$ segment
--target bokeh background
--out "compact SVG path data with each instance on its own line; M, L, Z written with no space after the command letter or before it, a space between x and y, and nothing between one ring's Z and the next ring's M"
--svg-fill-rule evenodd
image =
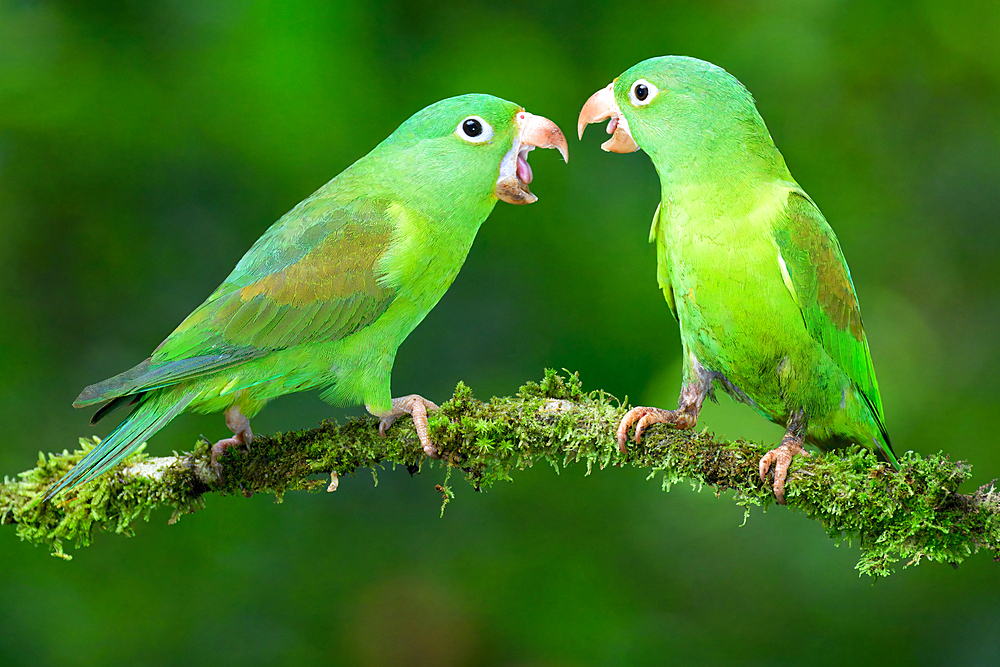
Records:
M790 168L833 224L852 268L896 448L970 460L979 485L1000 474L996 429L1000 388L1000 50L1000 6L993 0L793 0L666 2L392 2L191 0L62 2L0 0L0 425L0 472L10 475L33 466L39 450L62 450L92 432L87 415L69 407L80 388L136 364L217 285L253 241L286 210L373 147L413 112L438 99L467 92L495 93L556 121L571 136L582 102L626 68L649 56L676 53L711 59L747 84ZM829 540L818 525L780 507L744 518L729 498L679 487L666 494L637 470L555 471L540 465L481 495L459 481L456 499L439 519L441 468L411 478L403 469L343 479L337 494L208 499L208 508L170 527L162 510L130 538L104 534L67 564L0 530L0 665L263 665L268 664L544 666L710 664L779 665L995 665L1000 663L1000 566L982 553L960 567L923 563L874 584L854 571L857 549ZM579 371L586 386L646 404L673 405L680 381L679 336L654 282L654 249L645 242L659 187L647 156L601 153L603 129L595 125L563 166L554 151L533 152L535 206L496 206L452 289L399 351L392 389L443 400L462 379L482 398L510 394L548 366ZM313 392L277 399L253 424L260 433L309 427L323 418L361 413L327 408ZM723 435L774 441L781 431L724 397L704 411L701 424ZM184 415L151 442L150 452L163 453L227 434L220 416Z

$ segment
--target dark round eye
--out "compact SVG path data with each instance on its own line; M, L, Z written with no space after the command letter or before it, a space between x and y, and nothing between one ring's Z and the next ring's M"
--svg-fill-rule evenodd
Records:
M649 105L658 94L659 90L654 84L645 79L640 79L635 81L629 91L629 98L631 103L636 107Z
M472 118L468 118L463 122L462 127L464 133L471 138L477 137L483 133L483 127L479 120Z
M455 134L465 141L474 144L483 144L489 142L493 135L493 129L491 125L479 115L470 115L459 122L455 130Z

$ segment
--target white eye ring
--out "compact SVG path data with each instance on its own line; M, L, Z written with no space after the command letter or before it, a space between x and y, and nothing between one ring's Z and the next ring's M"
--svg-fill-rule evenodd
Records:
M655 98L659 91L656 86L644 79L639 79L629 88L629 99L633 106L642 106L647 105ZM639 96L644 92L645 94L641 100Z
M456 128L455 134L467 142L476 144L488 142L493 137L493 127L481 117L476 115L472 115L463 119Z

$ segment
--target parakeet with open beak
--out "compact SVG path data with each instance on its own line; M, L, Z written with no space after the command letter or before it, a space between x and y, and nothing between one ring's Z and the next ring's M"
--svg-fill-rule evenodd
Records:
M125 420L52 488L47 497L88 481L111 468L182 411L225 412L225 422L235 435L214 444L213 463L227 446L250 444L253 438L249 421L271 398L293 392L321 388L323 399L332 404L362 404L379 419L382 434L400 415L411 414L424 452L438 455L428 435L427 411L437 407L419 395L391 398L390 375L397 348L440 299L459 272L478 231L498 200L524 205L537 200L528 187L533 175L526 156L535 148L556 148L568 162L567 140L555 124L512 103L489 95L471 94L443 100L417 112L375 148L282 217L262 235L215 292L193 312L143 362L124 373L84 389L74 404L77 408L103 403L92 424L120 406L133 406Z
M678 410L637 407L626 413L616 433L623 454L628 431L634 423L636 444L650 424L666 423L680 429L695 426L703 402L717 386L787 430L780 445L762 456L759 467L762 482L774 465L773 491L782 504L788 467L807 442L826 450L854 443L870 448L898 469L884 422L883 409L852 279L835 234L809 195L795 182L746 89L737 79L713 64L689 57L668 56L649 59L632 67L585 102L577 124L580 138L587 124L608 120L607 131L614 136L602 145L605 151L628 153L642 149L650 156L661 181L661 201L654 214L649 240L657 245L657 281L679 326L683 350L683 377Z

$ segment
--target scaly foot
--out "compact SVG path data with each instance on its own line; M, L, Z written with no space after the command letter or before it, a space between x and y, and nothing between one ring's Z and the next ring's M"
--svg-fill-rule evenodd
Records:
M636 430L634 438L635 443L639 444L642 434L646 428L657 423L665 423L673 425L676 429L685 429L693 427L697 421L697 416L681 409L675 410L668 410L651 407L636 407L628 411L621 421L617 431L618 448L623 455L627 453L626 441L628 432L632 424L636 422Z
M251 430L249 419L241 413L237 406L232 406L225 413L226 426L234 433L233 437L219 440L211 447L211 465L220 482L223 478L222 469L219 459L224 453L227 448L234 446L249 446L255 438Z
M788 469L795 455L811 456L805 449L804 451L802 438L786 433L780 446L770 450L760 459L759 468L761 480L766 483L766 477L771 465L775 463L773 488L778 504L785 504L784 490Z
M436 404L416 394L392 399L391 410L386 413L375 413L366 405L369 412L380 418L379 429L380 436L385 437L386 431L400 416L407 414L411 416L419 439L425 453L428 457L438 459L440 455L436 447L429 438L429 427L427 419L427 411L440 409Z

